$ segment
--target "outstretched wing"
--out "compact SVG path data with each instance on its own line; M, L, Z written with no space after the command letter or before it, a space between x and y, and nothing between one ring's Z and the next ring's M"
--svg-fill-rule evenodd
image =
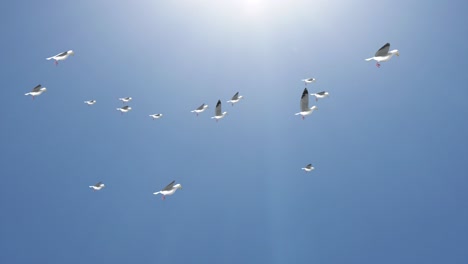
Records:
M94 185L96 187L100 187L102 185L102 181L99 182Z
M300 105L301 107L301 112L308 111L309 111L309 96L307 88L305 88L302 94L301 99Z
M42 88L41 84L38 84L37 86L33 88L32 92L36 92L40 91L41 87Z
M230 99L233 100L237 100L239 95L239 92L235 93L235 95Z
M388 52L390 47L390 43L387 43L383 46L376 52L375 57L386 56L388 55Z
M216 105L215 114L215 116L220 116L222 115L221 110L221 102L219 99Z
M173 187L175 183L175 180L173 181L164 188L163 191L171 190Z
M325 95L325 91L321 91L323 92L318 92L317 95Z
M202 104L201 106L196 109L197 110L202 110L204 108L205 104Z

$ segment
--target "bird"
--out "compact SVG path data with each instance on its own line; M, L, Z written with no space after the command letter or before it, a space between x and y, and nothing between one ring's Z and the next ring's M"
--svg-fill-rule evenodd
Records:
M148 115L154 119L152 120L157 119L158 119L162 117L164 115L162 114L151 114L153 115Z
M294 114L297 115L301 115L302 117L302 119L304 119L306 115L310 115L314 110L318 110L318 109L315 105L309 108L309 94L307 88L305 88L302 94L300 103L300 107L301 111L297 113Z
M105 187L105 184L101 183L103 182L99 182L94 185L88 187L92 189L94 190L92 191L98 191Z
M39 84L30 91L32 92L25 93L26 97L27 95L31 95L33 100L34 100L34 97L37 96L41 95L43 92L47 91L47 88L42 86L43 85Z
M227 101L227 102L232 104L232 107L235 103L240 102L238 101L244 97L238 94L240 93L238 92L237 93L236 92L232 98L230 98L232 99Z
M182 189L182 185L180 184L175 184L175 181L173 181L164 188L160 191L152 193L155 195L160 194L162 194L162 200L165 200L165 196L168 195L173 195L176 191L178 188Z
M121 111L121 114L125 113L133 109L129 106L124 106L120 108L117 108L118 111Z
M207 105L203 103L203 104L194 110L190 111L193 113L194 111L198 117L199 113L201 113L205 111L208 107L208 105Z
M87 100L89 101L84 101L85 104L90 105L94 105L96 102L96 100Z
M74 52L73 50L69 50L58 54L54 56L47 58L46 59L46 60L50 60L52 59L54 60L56 65L58 65L58 61L67 59L70 55L73 55L74 57Z
M120 101L122 101L122 103L126 103L132 100L132 97L126 97L122 98L119 98Z
M218 120L224 117L227 113L228 112L220 112L222 111L221 108L221 102L219 99L216 105L215 112L215 116L211 117L212 119L216 119L217 123L218 121Z
M396 50L393 50L389 51L390 47L390 43L387 43L379 49L375 54L375 56L364 60L368 61L373 60L377 61L376 65L379 69L381 67L380 62L384 62L390 60L393 55L399 56L399 51L395 49Z
M301 80L305 83L306 87L308 83L311 83L316 81L316 79L314 78L309 78L305 79L303 79Z
M325 91L320 92L311 94L310 95L315 97L315 100L318 101L318 99L321 99L326 97L329 96L329 93Z
M308 163L310 164L308 164L303 168L301 169L304 170L305 172L309 172L315 169L312 165L313 164Z

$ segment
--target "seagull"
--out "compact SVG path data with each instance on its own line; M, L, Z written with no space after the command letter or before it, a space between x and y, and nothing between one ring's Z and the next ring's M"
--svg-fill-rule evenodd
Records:
M314 96L316 101L318 101L318 99L321 99L326 97L329 96L329 93L325 91L321 91L323 92L313 93L315 94L311 94L309 95Z
M217 123L218 121L218 120L224 117L227 113L228 112L223 112L222 114L221 109L221 102L219 99L216 105L215 112L215 116L211 117L212 119L216 119Z
M92 191L98 191L105 187L105 185L101 182L99 182L94 185L88 187L92 189L94 190Z
M153 115L148 115L154 119L152 120L157 119L158 119L162 117L164 115L162 114L151 114Z
M40 95L47 90L46 87L42 87L42 85L40 84L38 85L31 90L31 92L27 93L25 93L26 97L27 95L31 95L33 100L34 100L34 97Z
M304 170L305 172L309 172L315 169L312 165L313 164L309 164L307 165L303 168L301 169Z
M165 188L160 191L152 193L155 195L160 194L162 194L162 200L165 200L165 196L168 195L173 195L176 191L177 189L182 188L182 185L180 184L175 184L174 185L175 181L172 181L172 182L165 187Z
M58 61L67 59L70 55L74 55L74 51L72 50L68 50L70 51L63 52L54 56L47 58L45 59L48 60L54 59L55 60L55 64L58 65Z
M131 110L132 108L129 106L125 106L121 108L117 108L118 111L121 111L121 114L125 113Z
M232 104L232 107L235 103L239 102L239 100L243 98L243 96L239 96L239 92L238 92L231 98L232 99L227 101L227 102Z
M194 110L191 111L192 113L195 112L197 116L208 108L208 105L207 105L203 103L203 104Z
M315 105L310 108L309 107L309 99L308 92L307 88L305 88L302 94L300 103L300 107L301 111L300 112L295 114L296 115L301 115L302 117L302 119L304 119L306 115L310 115L313 111L318 109Z
M377 61L376 65L379 69L380 67L380 62L382 62L390 60L393 55L399 56L399 51L395 49L396 50L393 50L389 51L390 45L390 43L387 43L379 49L375 54L375 56L364 60L368 61L373 60Z
M132 100L132 97L126 97L122 98L119 98L119 100L120 100L124 103L126 103Z
M314 78L309 78L305 79L303 79L301 80L305 83L306 87L308 83L311 83L316 81L316 79Z
M96 103L96 100L90 100L88 101L84 101L84 103L88 105L92 105Z

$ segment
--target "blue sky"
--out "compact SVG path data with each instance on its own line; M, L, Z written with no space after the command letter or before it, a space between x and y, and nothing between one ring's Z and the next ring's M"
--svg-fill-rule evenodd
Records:
M3 106L0 135L2 178L0 197L0 263L326 263L468 263L468 231L467 180L468 146L468 112L466 80L467 59L459 56L468 35L467 2L421 1L263 1L134 1L127 3L88 0L71 2L49 1L6 2L0 11L1 61ZM304 120L295 115L304 85L300 80L311 76L318 80L309 86L309 92L329 91L330 97L316 103L319 109ZM402 54L376 68L374 62L363 61L387 42ZM184 187L164 201L152 194L174 179ZM45 58L73 48L75 55L56 66ZM132 111L121 116L115 109L123 104L117 98L132 95ZM218 98L229 115L217 123L211 119ZM34 100L23 95L39 83L49 90ZM233 107L225 102L238 90L245 98ZM204 102L211 107L198 117L189 112ZM94 193L87 187L101 180L108 187ZM306 174L300 168L311 162L317 170ZM164 118L154 121L147 115L163 112ZM82 101L96 99L98 104L88 108Z

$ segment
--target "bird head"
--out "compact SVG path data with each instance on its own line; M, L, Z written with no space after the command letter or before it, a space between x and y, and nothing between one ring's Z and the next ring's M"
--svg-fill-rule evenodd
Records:
M47 89L46 87L42 87L40 90L44 92L48 90Z
M174 185L174 188L179 189L179 188L182 189L182 185L181 184L178 184Z
M398 50L394 49L396 50L393 50L389 53L395 54L393 55L399 56L400 55Z
M68 52L69 54L74 56L74 51L73 50L69 50Z
M309 109L314 110L318 110L318 107L314 105L315 106L313 106Z

